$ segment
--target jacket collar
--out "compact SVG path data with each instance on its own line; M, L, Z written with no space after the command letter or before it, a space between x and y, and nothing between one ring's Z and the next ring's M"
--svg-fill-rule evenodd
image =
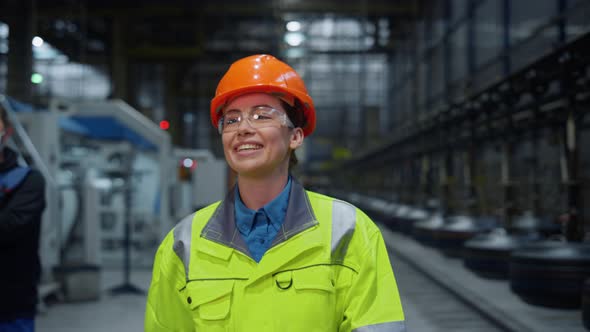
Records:
M240 251L251 257L249 251L245 242L237 229L234 211L235 197L235 190L230 190L225 198L219 205L214 213L201 232L201 237L224 245ZM275 246L285 241L309 228L318 224L305 190L294 177L292 182L288 205L283 224L272 243L271 247Z

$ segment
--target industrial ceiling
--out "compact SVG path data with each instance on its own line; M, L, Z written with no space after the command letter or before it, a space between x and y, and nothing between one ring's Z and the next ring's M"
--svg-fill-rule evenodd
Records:
M361 113L372 107L387 113L387 75L382 74L387 68L388 57L414 37L411 24L422 17L429 1L386 0L337 1L333 0L252 0L248 1L226 0L221 1L155 0L138 1L124 0L79 1L69 0L41 0L26 2L15 0L5 0L0 7L0 21L28 14L32 16L34 34L41 37L73 61L103 68L114 83L111 96L123 98L135 106L139 103L137 93L139 81L162 79L156 74L135 75L137 71L149 71L148 67L159 66L173 69L173 74L165 73L167 97L194 98L198 111L206 111L205 101L213 96L216 84L230 63L243 56L258 53L270 53L284 59L303 75L318 108L318 130L313 137L319 142L328 142L330 146L343 145L347 149L359 149L365 144L367 133L357 130ZM296 30L299 35L288 36L287 22L299 23ZM335 123L333 119L343 119L341 123ZM340 140L349 133L349 140ZM370 67L373 62L383 65ZM181 114L184 108L176 106Z

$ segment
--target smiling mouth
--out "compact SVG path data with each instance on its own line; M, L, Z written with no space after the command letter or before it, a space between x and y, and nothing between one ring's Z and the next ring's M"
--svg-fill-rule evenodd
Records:
M242 151L254 150L258 150L262 148L262 146L261 145L253 144L244 144L237 147L239 148L235 149L239 152Z

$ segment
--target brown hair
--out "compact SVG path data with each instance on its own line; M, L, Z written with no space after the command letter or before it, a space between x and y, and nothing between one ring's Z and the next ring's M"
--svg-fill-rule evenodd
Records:
M288 117L293 124L295 128L303 128L306 124L306 120L304 116L302 103L298 99L294 99L294 105L289 105L286 101L280 100L283 107ZM295 153L295 150L292 150L290 154L289 165L289 171L298 164L298 160Z

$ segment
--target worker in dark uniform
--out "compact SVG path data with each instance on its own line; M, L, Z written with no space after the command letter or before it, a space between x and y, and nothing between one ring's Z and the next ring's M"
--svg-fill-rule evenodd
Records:
M2 265L0 276L0 332L29 332L34 331L34 320L37 302L37 287L41 273L39 253L39 242L42 214L45 207L45 180L39 172L28 167L22 167L17 164L17 153L6 146L9 137L12 132L5 109L0 108L0 261Z

